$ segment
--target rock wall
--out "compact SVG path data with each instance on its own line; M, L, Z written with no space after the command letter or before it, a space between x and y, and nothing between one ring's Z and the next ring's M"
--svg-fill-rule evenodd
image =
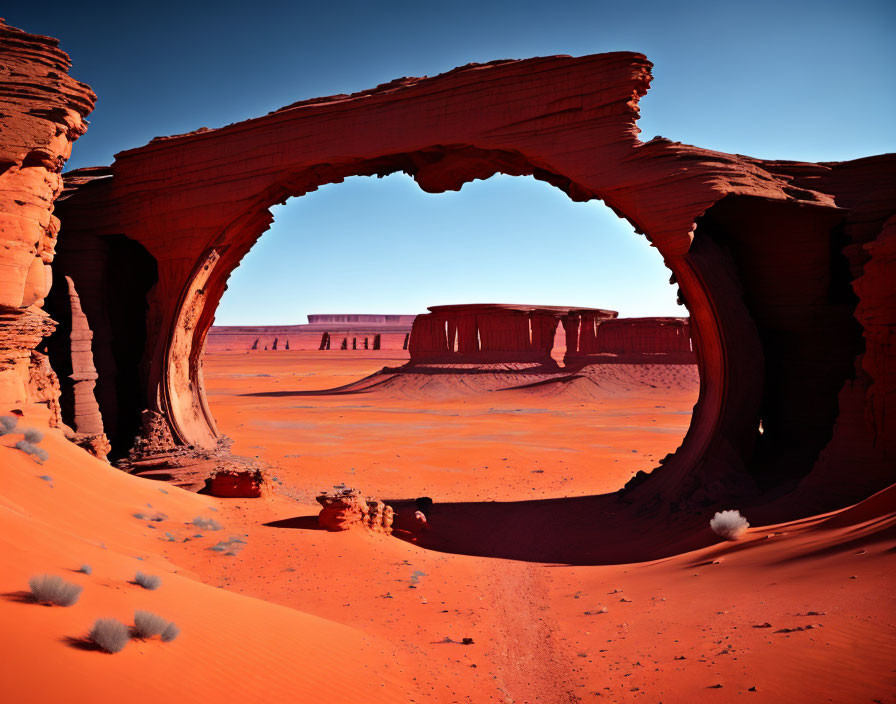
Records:
M611 361L608 357L615 357L622 361L632 362L641 361L653 363L671 362L676 363L697 362L691 340L688 318L646 317L642 318L625 318L602 321L593 328L587 324L588 336L580 335L580 347L572 352L568 349L566 355L567 364L586 362L596 356L605 361Z
M145 371L140 383L147 408L178 446L214 447L219 437L202 389L201 351L228 276L271 222L270 206L350 176L407 172L427 193L450 190L497 173L532 176L562 190L574 201L601 199L648 237L663 257L690 313L691 335L701 369L701 393L681 450L627 494L647 506L687 507L743 499L774 483L783 486L821 472L837 480L819 483L819 501L834 506L893 479L893 446L883 438L896 436L892 406L892 283L880 273L893 254L883 227L896 209L896 158L890 155L837 164L777 162L715 152L658 138L638 140L638 101L649 88L651 64L640 54L623 52L583 57L552 57L466 66L433 78L404 78L364 92L299 102L262 117L221 128L161 139L119 154L108 172L72 174L70 195L59 205L69 245L80 238L123 235L140 244L158 262L158 281L146 299ZM428 354L449 354L449 338L456 341L458 354L474 345L468 321L458 321L453 337L430 317L412 343ZM524 325L486 322L479 349L497 352L523 336ZM578 323L565 329L569 341L588 351L600 341ZM864 458L858 471L849 456Z
M46 366L35 360L32 370L33 349L53 330L53 323L40 308L52 284L52 264L60 222L53 214L54 201L63 188L61 170L71 151L72 144L87 128L85 117L92 110L96 97L89 87L69 77L70 60L53 39L27 33L7 25L0 19L0 402L9 407L16 407L38 399L33 390L37 386L53 386L55 381L44 377Z

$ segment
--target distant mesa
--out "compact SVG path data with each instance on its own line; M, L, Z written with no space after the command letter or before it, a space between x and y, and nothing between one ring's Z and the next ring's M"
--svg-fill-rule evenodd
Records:
M689 319L668 317L618 318L616 311L595 308L487 303L434 306L415 318L410 335L409 360L401 366L387 368L353 383L331 389L295 393L317 395L376 392L381 395L411 398L445 399L501 391L587 402L659 388L675 391L693 391L699 388L698 360L692 346Z
M417 316L412 329L409 348L411 364L455 364L528 363L555 366L561 357L566 366L618 361L630 363L697 363L691 342L688 318L619 318L616 311L593 308L509 304L464 304L429 307L430 313Z
M237 350L344 350L407 350L413 322L416 316L411 314L308 314L308 324L277 326L214 326L210 328L206 341L206 350L210 352Z

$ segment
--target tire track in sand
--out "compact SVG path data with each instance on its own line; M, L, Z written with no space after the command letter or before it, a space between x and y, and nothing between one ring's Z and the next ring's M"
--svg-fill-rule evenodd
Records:
M574 680L570 659L572 655L563 644L553 623L547 599L547 591L539 565L502 560L493 560L484 568L483 583L487 590L486 598L489 607L486 618L492 622L491 632L495 635L488 654L497 687L505 696L506 704L575 704L581 701L573 692Z

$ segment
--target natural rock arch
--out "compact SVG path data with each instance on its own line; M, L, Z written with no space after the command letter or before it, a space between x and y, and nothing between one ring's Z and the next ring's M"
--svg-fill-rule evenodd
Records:
M878 261L892 256L892 225L884 238L883 224L892 213L893 161L888 156L832 165L770 162L704 150L658 138L644 144L637 139L638 101L650 83L650 63L640 54L623 52L585 57L554 57L466 66L433 78L405 78L361 93L300 102L262 117L221 128L161 139L119 154L110 169L74 172L58 209L68 242L84 236L124 235L145 247L157 262L158 282L149 294L143 382L148 412L141 451L166 450L169 445L212 447L219 437L203 394L201 349L228 276L271 221L269 206L350 176L408 172L426 192L441 192L496 173L534 176L563 190L574 200L601 199L645 234L663 257L688 307L701 373L701 393L683 447L646 481L630 487L633 496L660 502L708 503L754 491L757 476L776 482L800 479L818 462L820 472L841 471L857 446L863 447L864 473L852 479L851 495L831 485L820 501L844 501L892 479L894 422L886 400L894 387L883 359L892 354L884 331L878 331L862 362L862 329L854 316L856 300L852 285L871 256L873 265L861 300L866 336L887 304ZM766 246L785 264L762 256ZM787 445L791 434L800 435L795 451Z

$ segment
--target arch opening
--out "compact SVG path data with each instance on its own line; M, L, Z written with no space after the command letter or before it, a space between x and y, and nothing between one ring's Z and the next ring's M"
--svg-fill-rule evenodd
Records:
M339 239L334 231L357 225L334 214L369 192L368 198L381 205L358 216L365 228L371 228L370 238L376 242L382 233L376 226L376 216L389 221L392 228L396 217L412 218L422 232L420 240L443 240L443 233L475 227L480 228L468 238L455 236L451 246L463 250L465 257L478 255L491 262L490 256L500 254L499 248L512 246L531 252L529 266L521 265L518 258L500 265L515 268L516 275L528 283L508 292L509 277L494 275L498 282L484 287L481 280L498 262L480 266L475 262L466 263L474 271L458 285L446 289L444 278L422 290L428 278L436 278L438 268L453 271L467 260L462 257L452 259L447 249L438 249L433 255L432 267L408 281L408 270L421 266L422 250L416 250L408 238L396 237L382 244L383 248L394 252L395 269L379 271L378 276L383 282L404 277L404 291L417 295L406 295L412 308L367 304L367 295L356 298L342 296L340 300L359 300L369 306L360 310L326 307L322 309L345 313L426 313L427 305L492 300L527 303L533 301L555 306L572 305L574 309L587 305L618 308L624 318L638 317L630 326L608 325L606 342L602 332L600 344L606 348L601 356L593 335L587 343L582 325L582 347L578 350L578 332L574 349L567 350L568 326L559 312L547 311L550 318L538 323L542 327L553 322L553 330L550 335L556 364L550 369L527 358L521 348L512 353L500 352L501 362L528 362L527 367L514 370L515 382L503 381L503 387L518 386L516 398L538 399L537 407L555 407L568 397L580 399L577 405L593 409L600 405L596 396L603 394L612 399L615 394L633 394L634 387L649 391L650 384L661 387L665 383L683 408L674 418L661 410L653 411L660 417L643 420L649 437L643 445L633 439L634 431L630 428L621 431L628 439L624 452L630 456L606 460L611 469L630 466L633 459L638 458L637 468L649 472L668 454L674 452L680 443L687 425L681 426L681 417L689 419L697 394L696 365L687 340L688 351L676 358L677 365L668 364L672 355L661 355L651 346L668 342L662 335L668 327L647 328L639 317L651 313L669 316L685 309L675 303L675 289L667 284L669 273L657 252L641 237L636 236L630 225L616 216L598 200L587 203L572 203L552 189L525 178L511 178L500 176L465 186L462 193L435 197L423 194L406 179L397 174L384 180L348 179L343 184L327 186L313 195L290 199L285 206L274 206L277 222L269 233L266 226L258 229L255 240L239 243L239 250L248 249L260 238L259 247L271 238L269 246L281 262L291 258L287 238L307 242L307 238L320 238L327 245L321 248L303 244L302 256L333 273L298 289L318 300L329 300L317 294L319 285L329 283L338 288L351 287L362 272L339 265ZM247 330L232 333L241 335L243 352L251 352L254 360L282 358L283 354L273 355L275 339L279 341L278 351L282 353L284 340L288 339L294 357L305 347L320 352L328 359L355 358L341 351L363 349L363 339L335 328L331 330L317 330L304 341L296 337L301 331L272 328L257 334ZM418 377L412 381L410 374L384 380L392 392L401 383L407 391L426 373L427 389L440 384L438 394L454 394L461 384L448 377L459 369L448 360L449 372L418 359L414 370ZM204 278L227 260L234 271L235 279L252 260L258 250L248 255L243 263L229 257L228 249L215 250L214 261L203 263L194 288L203 306L213 306L211 278ZM475 334L478 351L465 359L467 381L474 369L479 372L476 382L485 394L488 361L482 348L494 344L495 334L481 318L479 331ZM531 233L507 230L508 210L515 207L525 211L521 218L528 221L537 218L539 209L548 210L538 224L548 228L553 221L554 231L542 233L541 242L530 239ZM615 474L614 485L582 481L554 492L592 493L618 490L631 476L632 472L626 471L625 475ZM379 354L367 369L359 367L354 379L343 378L329 386L338 386L379 371L383 366L394 367L406 364L409 357L395 354L391 357ZM195 330L195 325L189 321L203 317L196 314L196 299L185 298L179 330ZM266 260L256 265L265 272L251 281L280 280L286 270L268 269L277 262ZM257 305L267 307L271 296L290 285L282 282L254 294ZM223 295L223 305L226 310L229 300L247 297L248 279ZM660 303L647 301L648 295L638 302L631 300L638 296L638 290L649 286L655 284L651 292L661 291L665 297ZM385 334L382 350L401 348L404 334ZM638 283L625 288L621 277L603 285L602 278L615 276L620 270L625 271ZM375 253L361 245L355 254L365 262L365 282L375 279L366 267L369 257ZM204 341L205 351L218 349L219 336L214 333ZM639 377L638 364L651 361L655 364L642 367L657 377L649 379ZM531 347L536 323L528 320L526 337ZM630 246L613 257L613 248L622 239ZM319 402L321 396L315 395L302 398L303 405ZM196 379L203 373L202 358L196 357ZM443 319L440 324L446 340L449 334L449 321ZM247 324L253 319L243 318L219 321ZM265 373L284 373L279 362ZM654 405L664 405L660 392L652 391L656 396ZM593 443L601 443L600 438L585 431L583 435L590 438ZM594 334L598 326L592 315L587 318ZM269 316L257 322L271 325L278 321ZM587 429L588 419L583 417L581 423L569 426ZM381 204L391 198L395 203L395 211ZM298 385L295 396L302 396L308 386ZM481 246L482 239L493 240L492 248ZM662 432L650 428L658 421L664 426ZM411 335L411 361L415 354L414 335ZM249 223L265 223L266 218L250 218ZM229 407L226 411L232 428L235 421ZM267 399L272 404L279 403L273 392ZM469 212L466 219L456 213L466 208ZM229 434L228 423L219 427L222 433ZM174 345L185 345L188 340L177 338ZM245 364L254 370L254 363L244 356ZM284 382L295 384L295 378L281 377ZM281 385L277 394L290 398ZM623 354L625 345L632 345L628 356ZM314 418L314 411L304 411L305 417ZM295 445L302 446L302 437L295 437ZM577 260L574 266L569 264L570 254ZM420 398L424 403L434 397L424 395ZM323 391L322 383L309 388ZM235 444L235 452L241 452L241 442ZM320 207L308 205L313 201L321 202ZM238 234L229 241L235 243L240 240ZM459 333L453 329L456 347ZM597 369L603 369L603 377L598 378ZM317 309L305 308L303 312L310 313ZM415 385L411 393L421 394ZM557 222L567 212L567 220ZM450 223L436 223L441 219L447 219ZM542 320L543 310L534 320ZM562 239L563 247L553 246ZM402 213L399 209L410 209L410 213ZM295 271L296 278L303 275L301 271ZM520 201L530 201L524 208ZM503 196L502 188L511 192ZM243 309L232 309L244 315ZM334 229L321 231L321 226ZM301 357L294 364L303 364ZM662 439L653 438L659 432ZM291 228L288 232L277 228ZM232 385L232 378L224 385ZM654 450L662 444L662 451ZM479 337L484 331L488 337ZM213 402L209 415L213 415ZM388 262L376 261L386 266ZM203 413L209 408L201 407Z

